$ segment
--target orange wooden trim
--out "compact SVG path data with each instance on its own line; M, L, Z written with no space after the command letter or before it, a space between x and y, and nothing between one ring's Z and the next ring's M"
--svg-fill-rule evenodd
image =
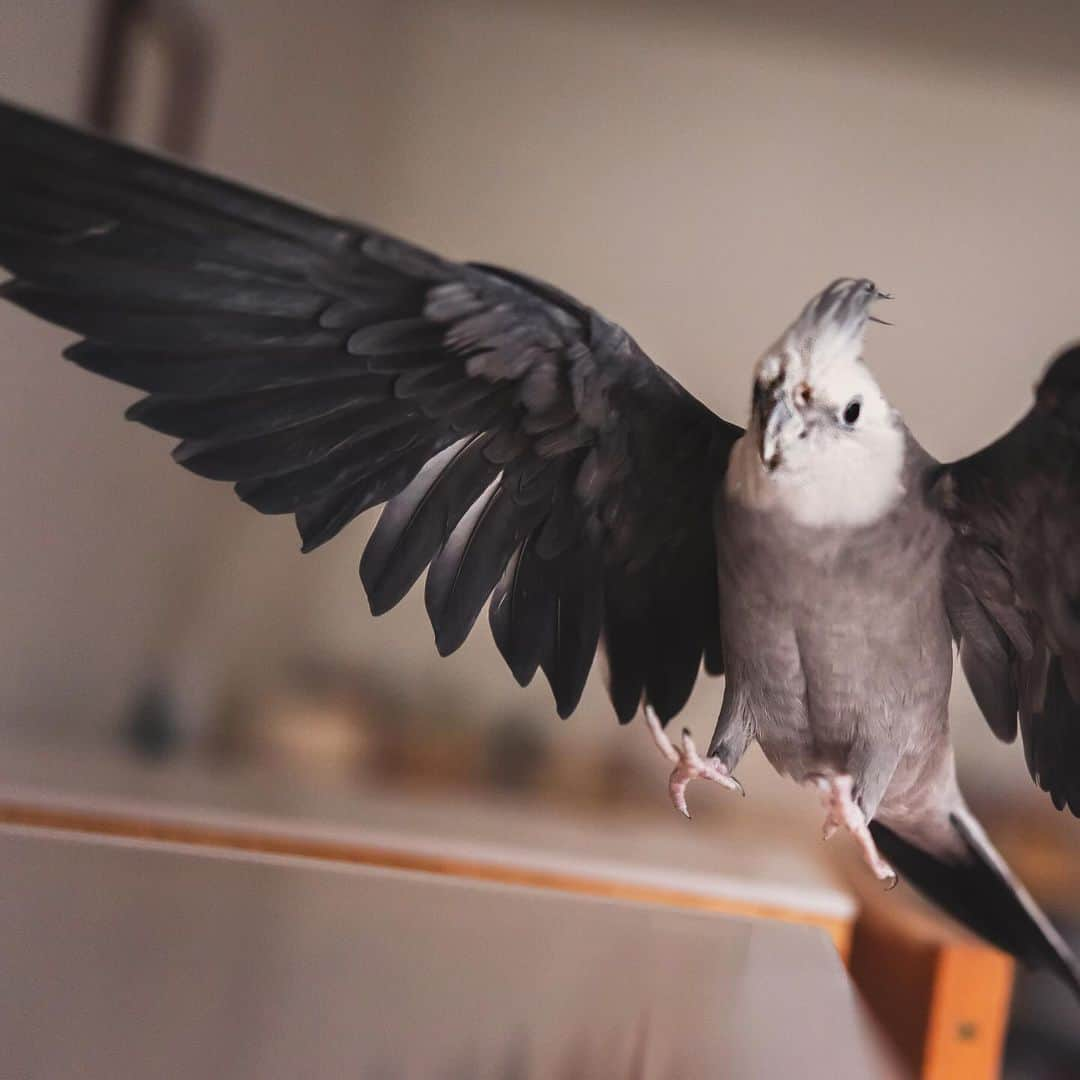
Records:
M991 1079L999 1075L1010 1004L1014 966L1011 958L993 949L975 944L956 944L942 948L939 953L927 1024L922 1073L924 1080Z
M39 805L0 801L0 825L181 845L194 848L232 851L397 869L576 894L654 904L745 917L769 919L819 927L829 934L844 960L848 956L852 925L844 919L775 904L718 897L689 891L534 868L502 865L477 859L396 849L350 841L320 839L256 830L144 818L106 812L45 807Z
M889 1037L910 1074L929 1080L995 1080L1000 1075L1001 1057L1006 1034L1014 966L1012 958L941 921L932 920L911 903L886 904L880 896L865 902L855 926L849 967L855 983L873 1015Z

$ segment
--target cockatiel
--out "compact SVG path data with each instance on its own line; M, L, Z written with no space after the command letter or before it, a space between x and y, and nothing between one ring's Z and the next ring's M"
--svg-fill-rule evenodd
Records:
M10 274L3 297L83 338L65 352L77 365L148 392L127 415L180 441L173 456L196 474L233 483L240 498L265 514L294 514L306 552L326 542L368 507L387 503L359 564L373 613L393 608L427 568L425 598L440 654L459 648L488 601L490 631L515 678L524 685L542 669L562 717L573 712L602 642L614 711L624 724L640 710L674 768L669 789L679 808L694 776L738 788L732 774L752 740L779 771L821 790L828 830L849 829L878 877L895 881L894 866L960 921L1030 964L1049 966L1080 994L1080 971L1067 946L1006 867L962 802L955 777L947 710L954 642L978 703L999 739L1022 732L1028 768L1056 805L1080 814L1080 347L1061 353L1040 383L1032 410L1001 440L969 458L943 466L920 448L862 361L864 329L882 292L868 279L838 279L812 300L757 364L746 431L715 415L649 359L623 329L555 287L499 267L450 261L370 228L338 220L14 108L0 105L0 263ZM705 759L687 735L675 747L662 728L685 705L701 666L726 678L724 704Z

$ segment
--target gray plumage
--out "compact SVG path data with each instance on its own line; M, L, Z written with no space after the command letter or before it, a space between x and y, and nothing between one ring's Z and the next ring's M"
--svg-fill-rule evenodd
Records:
M175 460L200 475L233 483L239 497L263 513L294 514L306 552L329 540L365 509L387 503L359 566L374 614L393 608L427 568L425 598L440 653L454 652L488 603L490 630L515 679L525 684L542 670L563 716L575 710L598 647L606 651L612 705L625 723L646 703L664 723L684 707L700 668L728 676L709 766L680 753L672 790L695 774L725 781L753 739L778 770L828 791L831 824L844 822L881 873L876 845L909 878L969 926L1030 962L1051 966L1080 993L1076 962L971 819L956 787L946 714L954 639L979 704L999 738L1022 732L1029 769L1058 805L1080 813L1080 349L1062 355L1041 384L1032 413L993 447L951 466L932 462L885 402L860 355L870 304L884 297L869 280L840 279L813 299L758 364L748 431L720 419L655 365L622 329L555 287L498 267L452 262L371 228L341 221L0 104L0 262L11 274L0 295L82 337L65 354L81 367L147 391L128 417L179 439Z
M716 529L719 573L727 594L721 613L727 677L723 707L710 748L731 770L752 737L776 769L801 783L827 769L841 768L856 777L861 804L868 817L901 805L926 784L928 767L949 747L947 713L952 648L942 586L950 529L923 497L923 479L933 462L907 435L903 480L907 494L883 518L863 528L809 527L786 519L782 512L747 509L734 500L718 500Z
M718 500L716 533L720 580L724 586L721 620L726 666L725 698L709 750L732 773L752 739L758 743L773 767L801 784L816 776L840 770L854 777L856 797L882 853L930 898L981 935L1033 966L1051 967L1080 995L1080 971L1068 947L1005 865L965 805L956 782L949 730L948 705L952 676L952 627L965 625L956 615L954 533L927 493L942 472L905 429L904 496L889 514L865 528L807 528L773 513L747 509L730 500ZM1066 772L1069 762L1054 758L1055 776ZM1003 655L1002 679L1011 673Z

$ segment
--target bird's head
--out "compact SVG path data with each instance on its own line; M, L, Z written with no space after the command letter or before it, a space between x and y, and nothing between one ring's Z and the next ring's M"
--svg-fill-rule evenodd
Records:
M869 312L874 301L890 298L868 279L847 279L836 280L808 302L796 319L760 359L755 370L752 411L736 478L755 492L754 502L780 502L805 524L864 524L875 519L894 500L903 464L904 440L902 425L861 357L866 322L878 320Z

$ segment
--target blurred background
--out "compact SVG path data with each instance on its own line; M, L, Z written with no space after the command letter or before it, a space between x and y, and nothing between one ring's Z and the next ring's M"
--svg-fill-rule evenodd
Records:
M552 280L622 323L660 364L726 418L745 419L751 363L810 295L836 275L868 275L894 294L893 326L872 329L867 356L890 398L933 455L959 457L995 438L1027 408L1032 384L1051 353L1080 334L1080 227L1075 180L1080 174L1080 8L1053 0L1023 4L700 2L325 0L173 0L0 0L0 95L185 156L213 169L408 237L451 256L500 263ZM148 769L145 790L199 788L271 791L279 812L332 789L346 818L351 790L389 784L399 791L501 786L536 804L596 805L618 814L666 815L665 774L637 723L621 731L611 718L599 664L576 716L560 723L543 680L519 690L482 625L451 660L437 658L419 589L379 621L370 618L356 571L373 512L324 549L301 559L291 518L260 518L219 487L172 467L164 439L120 419L135 393L77 371L57 358L68 336L7 307L0 309L0 764L18 782L98 770L104 786L126 769ZM1080 925L1080 827L1032 787L1019 748L998 745L959 684L953 713L962 779L972 802L1019 871L1065 925ZM1044 979L1019 982L1008 1066L1016 1076L1076 1075L1079 1027L1064 995ZM816 837L817 802L775 778L754 749L739 773L752 798L725 813ZM723 684L700 683L685 716L700 742L709 739Z

